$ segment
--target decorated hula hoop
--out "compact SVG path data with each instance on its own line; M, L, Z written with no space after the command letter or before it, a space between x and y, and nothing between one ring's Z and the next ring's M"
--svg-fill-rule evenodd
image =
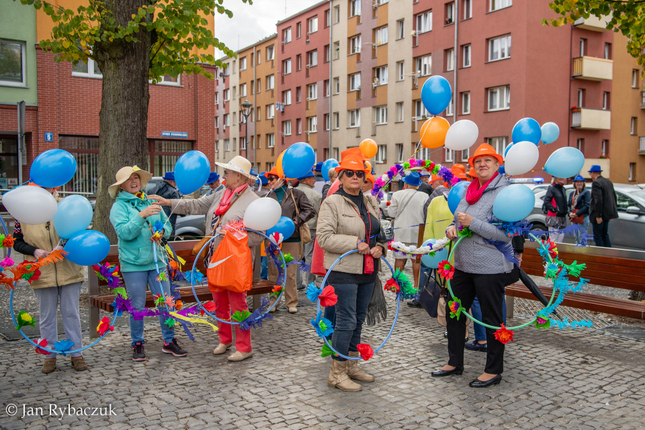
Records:
M403 292L397 292L397 302L396 311L392 325L386 337L383 341L373 352L376 353L382 348L389 339L395 327L398 317L400 309L400 302L405 299ZM327 338L331 332L326 335L321 336L325 344L333 354L347 360L366 360L362 356L356 357L352 357L344 355L335 350ZM331 272L336 265L345 257L351 254L359 252L355 249L342 255L331 265L322 281L321 287L323 289ZM316 319L312 319L312 325L320 327L321 317L321 301L319 297L316 298L317 308L317 315ZM385 257L381 255L381 260L385 262L385 263L394 276L395 271Z
M196 269L197 259L195 259L191 272L192 272L193 276L191 276L191 286L194 297L199 308L206 314L219 322L231 325L241 325L241 322L229 321L221 319L216 316L206 309L198 297L195 288L195 278L194 273ZM286 276L284 276L280 292L275 301L271 306L269 306L265 312L253 320L257 322L261 321L279 302L285 290L286 280ZM286 270L287 263L281 250L278 247L279 254L283 264L282 268L278 266L278 278L280 278L281 270ZM209 239L202 247L197 255L200 255L209 243L221 234L216 234ZM246 230L260 235L269 241L271 240L266 234L252 229L246 228Z
M558 305L562 302L567 291L557 287L556 283L560 278L554 279L554 287L550 298L546 306L537 312L535 316L529 321L523 324L514 327L494 326L490 325L478 320L467 312L462 312L461 302L454 294L451 286L450 277L444 277L447 288L453 300L448 303L451 318L456 317L458 319L460 314L465 314L467 318L478 324L490 329L504 332L507 331L511 338L504 339L507 341L500 340L504 343L512 340L512 330L520 329L531 325L536 324L537 328L548 328L553 320L548 317L548 313L553 312ZM556 260L552 257L550 249L546 247L545 243L541 241L530 232L529 237L534 241L539 243L539 252L547 263L547 267L552 266L563 267L557 264ZM570 326L574 328L577 326L589 326L590 324L584 321L580 322L578 321L570 322L565 318L564 323L555 323L560 329ZM452 259L455 250L463 239L461 236L453 248L449 256L448 260ZM578 285L578 289L587 281L581 278ZM453 308L452 302L456 304L456 310L451 309ZM555 293L559 291L557 299ZM583 264L580 269L584 268Z
M105 337L110 330L106 330L100 337L90 344L75 350L66 350L62 351L57 349L53 349L42 346L32 340L23 332L22 327L17 328L19 326L13 307L13 298L15 289L11 289L9 299L9 309L13 322L24 339L37 348L37 351L44 351L53 354L60 354L64 356L76 353L81 352L95 345ZM8 230L3 219L0 216L0 222L6 236L8 234ZM109 326L113 326L116 319L120 314L115 312L112 320ZM11 254L11 248L9 248L8 258Z

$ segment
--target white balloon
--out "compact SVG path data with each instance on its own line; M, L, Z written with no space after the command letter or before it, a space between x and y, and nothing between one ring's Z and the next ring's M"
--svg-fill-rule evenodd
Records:
M454 150L464 150L469 148L477 142L479 133L478 126L473 121L467 120L460 120L451 125L446 135L445 142L446 148Z
M539 151L537 145L528 141L516 142L506 154L504 166L506 175L520 175L530 172L536 165L539 159Z
M256 230L265 231L275 226L278 222L282 214L282 210L280 205L275 199L268 197L264 197L255 200L249 205L245 211L243 222L244 222L245 227Z
M57 209L57 203L52 194L43 188L36 186L20 186L6 193L2 196L2 202L9 213L17 220L21 223L31 225L37 225L45 223L53 218Z

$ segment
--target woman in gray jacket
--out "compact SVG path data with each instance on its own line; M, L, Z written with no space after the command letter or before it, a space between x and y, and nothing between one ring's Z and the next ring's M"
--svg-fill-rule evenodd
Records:
M460 299L464 312L468 312L476 295L481 305L483 322L493 326L500 326L503 322L503 302L505 286L511 283L513 265L498 248L510 247L511 238L488 222L492 215L492 209L495 198L502 189L509 184L508 179L498 174L499 166L504 160L489 144L481 144L468 163L474 167L478 178L471 183L455 212L455 224L449 227L446 232L448 239L455 240L458 236L458 228L469 228L473 233L471 237L464 237L454 253L454 276L451 282L452 290L456 297ZM441 377L453 374L462 375L466 324L466 316L462 314L459 318L447 318L449 363L443 368L432 373L433 377ZM494 330L487 328L487 358L484 373L470 383L470 387L479 388L497 384L502 380L504 345L494 337ZM446 304L446 315L450 315L450 310Z

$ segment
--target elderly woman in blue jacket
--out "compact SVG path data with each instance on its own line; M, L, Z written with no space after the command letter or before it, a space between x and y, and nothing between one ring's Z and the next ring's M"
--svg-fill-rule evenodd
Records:
M458 237L458 228L469 228L473 233L471 237L464 237L454 253L454 275L450 285L455 296L460 299L463 311L459 318L447 318L449 360L447 365L431 374L436 378L454 374L462 375L464 367L464 353L466 318L463 312L468 312L476 295L481 306L483 323L498 327L503 323L503 305L505 286L513 282L513 266L500 249L507 247L511 251L510 238L505 233L489 223L495 198L503 188L509 184L508 180L499 174L499 165L504 161L489 144L481 144L469 160L469 164L475 167L477 178L469 186L455 212L455 224L446 229L446 236L453 241ZM470 383L472 388L481 388L500 383L502 379L504 344L495 338L495 330L487 328L487 358L484 373ZM446 304L446 315L450 315L450 310Z
M152 246L156 246L152 239L152 227L158 220L163 224L164 238L169 237L172 228L165 213L160 206L149 201L143 190L151 178L151 174L135 166L125 166L116 173L116 182L109 187L109 195L116 199L110 213L110 220L116 231L118 239L120 269L133 309L137 311L144 311L146 299L146 286L149 286L151 292L156 295L160 295L162 286L165 296L170 296L170 286L168 281L158 280L157 266L164 269L165 265L161 252L157 252L156 265ZM130 327L134 361L146 361L143 332L144 323L142 319L137 320L130 314ZM165 324L166 316L160 314L159 318L163 339L162 352L185 357L188 353L179 346L174 335L174 328Z

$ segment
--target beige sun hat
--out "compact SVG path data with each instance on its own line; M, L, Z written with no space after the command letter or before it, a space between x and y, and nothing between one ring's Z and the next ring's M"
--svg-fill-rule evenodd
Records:
M136 173L139 177L141 181L140 189L143 190L152 177L151 173L141 169L136 165L134 166L126 166L120 169L116 174L116 179L117 181L108 188L108 192L112 198L116 198L120 185L127 181L133 173Z
M248 178L252 178L254 177L250 172L252 167L250 162L245 158L241 156L236 156L227 163L223 163L217 162L215 164L220 167L224 169L233 171L239 173Z

